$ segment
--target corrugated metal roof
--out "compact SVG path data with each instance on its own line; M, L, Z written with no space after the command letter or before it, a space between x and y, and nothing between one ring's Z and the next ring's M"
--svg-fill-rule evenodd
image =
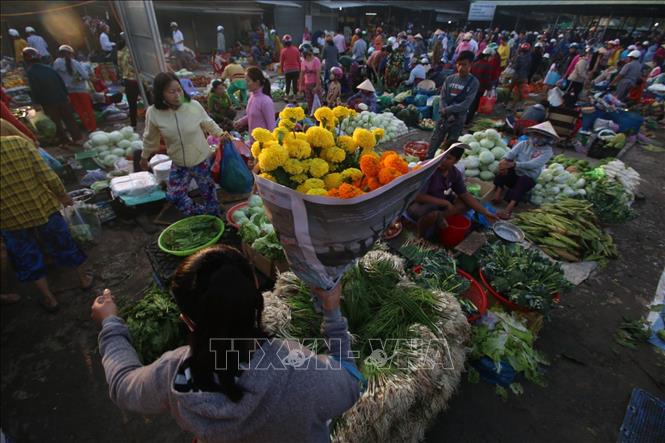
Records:
M275 0L257 0L256 2L260 4L265 4L281 6L300 8L303 6L299 4L291 1Z

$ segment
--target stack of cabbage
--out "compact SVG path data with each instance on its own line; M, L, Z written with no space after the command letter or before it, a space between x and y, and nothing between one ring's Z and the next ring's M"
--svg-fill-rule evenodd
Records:
M586 181L577 174L566 170L564 166L558 163L552 163L542 172L531 194L531 203L538 205L554 202L560 198L569 197L582 197L586 195L585 187Z
M484 181L492 181L498 168L499 162L504 156L508 150L506 143L502 139L498 131L490 128L484 131L478 131L472 134L467 134L460 137L458 141L468 144L471 150L463 160L465 168L465 175L468 177L477 177Z
M391 112L379 113L381 114L368 111L364 111L352 117L347 118L342 121L340 127L343 134L352 135L355 128L362 128L370 130L374 128L382 128L385 133L382 141L389 141L408 132L408 128L404 122L396 117Z
M139 150L144 148L139 134L135 133L131 126L125 126L121 130L109 132L99 131L91 133L88 141L83 145L86 150L92 150L96 152L98 162L105 167L112 168L117 159L124 157L131 156L134 150Z

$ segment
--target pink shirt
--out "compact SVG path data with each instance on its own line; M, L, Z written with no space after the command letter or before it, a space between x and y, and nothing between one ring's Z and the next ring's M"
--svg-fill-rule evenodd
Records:
M317 84L317 71L319 71L321 67L321 62L317 57L313 57L310 61L303 59L301 62L301 69L304 74L304 84Z
M251 92L251 94L247 104L246 112L246 116L242 117L239 121L241 125L247 124L250 135L254 128L264 128L271 131L275 129L275 113L274 104L271 98L263 93L261 89ZM251 138L251 142L253 142L253 138Z
M343 34L337 34L333 37L333 41L338 50L340 54L344 53L346 50L346 43L345 38Z

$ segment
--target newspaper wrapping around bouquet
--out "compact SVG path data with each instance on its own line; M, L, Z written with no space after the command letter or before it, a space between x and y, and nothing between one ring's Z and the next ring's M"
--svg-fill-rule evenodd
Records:
M330 289L336 284L349 265L367 253L389 225L401 215L434 172L446 152L424 163L418 168L369 193L349 199L341 199L308 195L258 176L256 180L257 190L263 200L265 210L277 233L292 271L310 286Z

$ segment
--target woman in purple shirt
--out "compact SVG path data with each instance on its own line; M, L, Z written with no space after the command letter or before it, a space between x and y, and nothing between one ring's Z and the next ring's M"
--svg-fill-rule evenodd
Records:
M270 80L264 76L262 71L256 67L249 67L245 75L247 86L251 93L246 109L246 115L238 120L233 124L237 131L247 127L250 134L256 128L264 128L271 131L275 129L275 111L270 92Z

